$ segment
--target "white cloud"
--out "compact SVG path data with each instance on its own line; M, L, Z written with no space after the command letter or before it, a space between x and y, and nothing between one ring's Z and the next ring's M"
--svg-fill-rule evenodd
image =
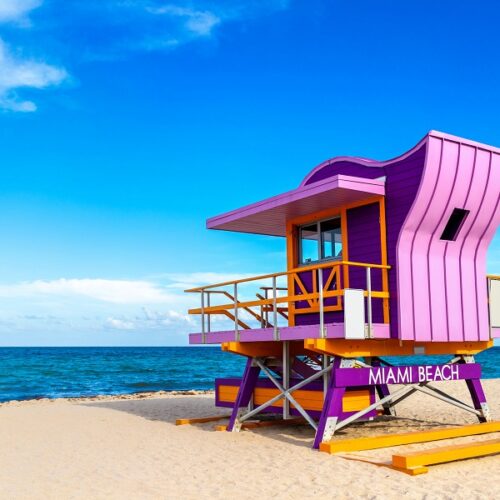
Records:
M111 342L121 342L138 344L180 344L187 343L187 333L200 331L200 316L188 315L188 309L200 306L200 295L183 293L184 288L241 278L241 275L210 273L174 273L154 279L126 280L98 278L65 278L0 284L0 344L5 344L10 337L12 345L24 339L35 338L37 344L51 341L63 345L105 344ZM211 317L212 330L229 330L234 325L224 315ZM260 283L241 290L240 298L253 297ZM229 302L227 296L212 296L212 305ZM254 319L242 312L241 318L250 324Z
M170 281L166 288L182 289L182 290L201 286L209 284L214 284L237 280L255 276L248 274L202 272L196 272L192 273L170 273L162 275Z
M39 280L9 285L0 285L0 297L14 297L25 298L37 296L67 297L71 295L76 296L82 296L99 301L117 304L155 304L168 303L175 300L172 294L167 293L161 286L147 281L92 279L62 279L53 280Z
M82 41L75 39L72 44L73 53L86 60L107 60L119 58L132 51L170 50L196 40L211 39L220 25L236 21L246 21L263 14L284 9L289 3L285 0L267 0L263 2L253 2L249 0L215 1L198 0L188 3L182 0L166 4L158 0L66 0L64 12L60 12L57 2L44 2L40 0L0 0L0 23L14 23L17 27L24 28L31 26L30 13L43 4L40 14L51 20L42 25L38 31L25 30L25 45L44 46L44 40L41 36L66 37L68 33L61 31L71 29L74 25L76 31L90 23L93 30L100 36L86 37ZM0 37L0 109L18 112L32 112L37 110L36 102L19 97L18 92L23 89L42 89L59 85L69 77L67 71L62 67L51 65L44 61L34 60L12 51ZM51 34L43 30L45 26L50 26Z
M117 318L116 318L111 317L107 318L105 323L105 327L114 329L119 330L132 330L136 327L135 326L133 322Z
M29 25L29 22L27 18L28 13L42 4L42 0L0 0L0 23L11 22L17 22L24 26Z
M68 75L65 69L34 60L20 58L13 55L8 46L0 38L0 108L13 111L26 112L31 112L37 109L36 104L32 101L19 99L16 93L17 89L26 88L40 89L59 84L66 79Z
M221 18L214 14L213 12L205 10L197 10L190 8L181 7L174 5L168 5L156 8L148 7L146 10L150 13L158 15L165 15L180 18L183 22L185 28L190 32L198 36L206 36L210 35L214 27L218 25L221 21Z

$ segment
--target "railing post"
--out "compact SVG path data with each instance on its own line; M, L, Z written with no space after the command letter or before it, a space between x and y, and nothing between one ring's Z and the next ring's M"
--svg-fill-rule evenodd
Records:
M238 325L238 298L237 283L235 283L234 286L234 312L235 332L235 341L238 342L240 341L240 335Z
M317 269L318 273L318 278L319 300L319 310L320 332L320 338L325 338L324 312L324 308L323 287L323 277L322 268Z
M206 343L205 322L205 309L204 300L205 292L203 288L201 291L201 318L202 338L202 344Z
M370 338L372 337L372 298L371 275L371 268L367 266L366 271L367 293L367 311L368 329L368 333L367 337Z
M207 315L207 332L210 333L211 331L211 315L209 312ZM211 305L211 301L210 296L211 298L210 291L207 291L207 308L209 309Z
M289 341L285 341L281 344L283 344L283 360L282 364L283 372L283 386L285 390L289 390L290 378L290 362L289 345ZM288 398L284 398L283 405L283 418L284 420L288 419L290 415Z
M327 394L329 382L329 373L325 371L323 375L323 399L325 400ZM322 369L325 370L328 366L328 355L323 353L322 358Z
M273 292L273 322L274 340L277 341L279 340L278 319L277 316L278 315L277 310L277 295L276 276L273 276L272 280Z

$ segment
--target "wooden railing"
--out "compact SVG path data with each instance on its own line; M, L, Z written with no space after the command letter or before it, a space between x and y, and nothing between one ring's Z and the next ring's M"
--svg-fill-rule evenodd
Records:
M244 311L246 315L260 323L261 328L273 328L276 341L278 338L278 317L288 319L289 313L302 314L306 312L318 312L321 336L324 336L324 312L341 309L339 302L344 294L344 288L341 278L342 273L346 274L350 268L362 268L366 270L366 284L365 291L368 332L372 332L372 299L381 299L384 304L384 321L388 322L388 304L389 294L386 274L390 267L386 265L344 261L331 261L323 263L291 269L287 271L251 277L188 289L187 293L200 293L201 307L189 310L190 314L201 315L202 342L204 342L206 333L211 333L211 315L224 315L234 323L235 340L239 341L240 329L251 329L249 325L241 319L240 312ZM272 285L260 287L263 293L258 292L255 299L242 301L238 298L242 287L252 282L270 280ZM372 290L372 269L380 270L384 276L381 290ZM230 303L213 305L212 300L214 294L228 298ZM309 291L303 282L304 277L307 273L311 273ZM276 281L280 278L286 278L288 287L279 287ZM326 299L337 298L337 303L333 305L325 303ZM302 303L302 308L295 307L298 302ZM221 288L229 288L232 292L221 290ZM325 275L324 271L329 269L331 271ZM279 294L286 291L286 295ZM259 313L252 309L257 308Z

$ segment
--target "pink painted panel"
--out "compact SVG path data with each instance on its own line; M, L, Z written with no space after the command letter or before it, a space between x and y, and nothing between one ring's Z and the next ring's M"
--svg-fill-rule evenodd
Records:
M434 185L429 186L432 190L432 194L413 238L411 253L413 284L413 301L414 331L418 340L432 340L432 308L430 291L433 280L443 280L442 269L438 271L441 273L436 276L430 274L430 260L434 261L439 258L439 252L435 259L431 259L430 248L436 228L441 221L443 204L449 199L453 184L459 156L459 148L457 144L452 148L446 148L443 141L431 138L430 142L437 141L441 142L441 154L439 164L434 166L438 171L437 179ZM441 309L438 314L446 316L445 299L441 295ZM422 183L428 182L425 171Z
M463 207L471 212L466 220L460 234L460 246L449 245L447 255L449 259L453 258L459 260L460 270L459 274L460 278L459 288L461 292L461 302L460 307L462 311L463 332L467 332L467 338L471 340L475 334L475 340L487 340L487 337L480 338L479 319L479 309L475 306L476 294L482 292L477 288L475 267L469 264L474 261L478 239L482 235L477 229L476 220L483 210L484 198L491 172L491 153L477 148L476 153L474 174L470 183L467 198ZM454 332L450 332L452 339Z
M414 203L400 233L397 250L400 338L422 341L443 341L488 340L489 334L486 289L486 251L496 229L500 223L500 156L497 149L443 134L431 133L428 140L427 158L420 186ZM471 211L453 242L439 239L455 207Z
M445 300L445 307L442 311L433 304L434 295L430 295L433 306L434 315L433 319L443 318L447 321L441 325L441 331L433 323L433 340L441 340L460 341L467 337L463 329L461 268L460 267L460 252L461 246L467 233L467 224L471 223L472 218L468 217L461 229L456 240L451 242L441 240L440 237L454 208L465 208L467 197L472 186L472 181L475 170L475 162L477 149L470 146L460 144L458 166L454 169L445 162L443 167L454 171L454 181L450 188L449 200L442 210L442 217L433 237L433 242L437 248L430 248L430 255L435 255L444 265L442 276L444 280L444 286L436 291L442 293ZM444 141L445 150L457 147L454 142ZM440 276L432 275L431 283L437 283ZM470 336L476 336L475 329L466 333ZM474 187L478 186L474 182Z
M425 214L434 195L435 187L437 183L441 158L441 141L430 141L427 150L427 155L420 187L417 193L417 199L414 203L401 230L397 246L398 297L399 301L399 337L407 341L415 338L414 320L413 289L414 283L424 279L423 287L428 283L427 276L422 277L420 270L414 270L412 250L415 237L419 229L420 223ZM422 340L430 340L430 330L422 332Z
M487 306L487 289L484 281L484 277L486 273L486 259L488 247L496 231L500 224L500 153L493 153L491 159L491 166L489 179L487 188L485 192L481 211L479 213L478 222L476 225L478 229L484 229L482 233L479 237L475 257L476 292L475 297L471 297L471 301L476 300L478 311L478 318L479 340L486 340L488 337L488 330L489 322Z

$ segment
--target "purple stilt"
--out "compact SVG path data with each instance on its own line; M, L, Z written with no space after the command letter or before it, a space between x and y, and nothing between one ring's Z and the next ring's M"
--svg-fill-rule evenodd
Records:
M318 423L318 428L316 432L313 448L317 450L325 435L325 431L331 426L334 426L342 412L342 400L345 393L345 387L340 388L335 386L335 369L339 368L340 364L340 359L336 357L333 361L333 368L331 372L331 376L320 419Z
M376 389L379 399L382 399L390 395L390 392L387 384L380 384L376 385ZM388 403L382 404L384 415L395 415L395 408L391 407ZM376 367L381 366L381 361L377 358L373 359L371 364Z
M247 407L250 402L260 373L260 368L257 366L253 366L252 358L248 358L244 373L238 393L227 428L227 431L231 432L234 428L241 408Z
M466 383L472 399L473 403L475 409L482 412L482 416L478 416L479 422L485 422L490 420L489 412L487 403L480 379L466 379Z

